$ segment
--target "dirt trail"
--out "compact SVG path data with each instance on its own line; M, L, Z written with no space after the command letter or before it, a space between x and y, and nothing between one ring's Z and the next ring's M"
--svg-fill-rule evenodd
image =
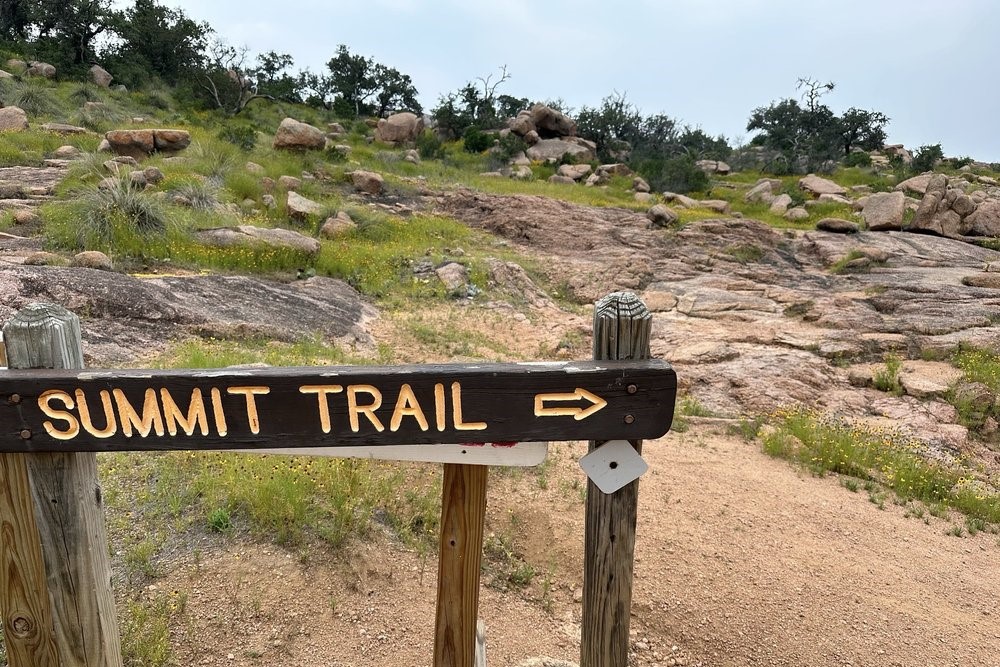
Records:
M754 446L710 426L699 426L648 444L644 453L652 468L641 484L632 628L634 665L777 666L874 666L951 665L992 667L1000 664L1000 547L996 535L947 536L948 520L907 518L889 499L881 510L861 492L851 494L834 477L816 478L765 456ZM425 665L431 656L436 565L433 554L426 559L385 543L354 547L346 558L313 554L305 563L272 547L242 545L204 556L199 566L185 565L157 584L159 590L187 591L187 625L174 637L181 664L255 665L275 662L298 665ZM493 473L488 531L506 531L516 517L515 545L539 573L525 592L501 593L484 586L480 614L487 621L490 665L513 665L532 655L578 660L580 605L573 599L582 582L583 503L574 483L584 479L575 464L584 446L558 444L542 490L535 474Z

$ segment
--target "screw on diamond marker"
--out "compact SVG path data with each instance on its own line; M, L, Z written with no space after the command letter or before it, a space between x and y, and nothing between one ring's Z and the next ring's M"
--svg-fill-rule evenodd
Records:
M596 413L607 405L607 401L587 390L579 387L570 393L558 393L536 394L534 405L534 413L536 417L549 416L573 416L576 421L582 420ZM584 408L576 406L560 407L546 407L545 402L565 402L576 401L584 398L592 404L588 407Z

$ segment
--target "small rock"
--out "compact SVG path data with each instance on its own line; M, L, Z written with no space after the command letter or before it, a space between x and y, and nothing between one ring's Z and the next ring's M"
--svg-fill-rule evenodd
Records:
M414 149L408 149L404 154L404 161L409 162L413 164L419 164L421 160L420 156L418 151Z
M265 206L270 210L274 210L277 206L275 198L272 194L263 194L261 198L261 203Z
M379 173L361 170L357 170L350 173L351 180L354 187L357 191L373 195L378 195L382 193L384 186L384 179Z
M13 219L16 225L34 224L40 222L40 218L35 210L26 208L18 208L13 211Z
M90 81L99 86L105 88L109 88L113 79L112 75L100 66L95 64L88 70L88 74Z
M98 251L85 251L74 255L71 261L71 266L109 271L113 270L113 265L111 260L105 253Z
M25 258L23 264L31 266L62 266L68 264L68 260L62 256L51 252L40 251L30 254Z
M265 168L261 165L252 161L248 161L245 165L246 171L252 174L259 175L263 175L265 172Z
M18 107L14 106L0 107L0 131L20 131L28 129L29 125L26 112Z
M798 183L800 189L805 190L816 196L823 194L828 194L847 195L847 189L828 179L817 176L814 174L810 174L805 177L801 178Z
M466 267L455 262L450 262L434 270L435 273L448 290L453 292L465 286L468 281L468 271Z
M644 193L650 193L650 187L648 183L642 178L637 176L633 178L632 188L635 192Z
M801 221L809 218L809 213L804 207L795 207L787 211L784 216L787 219L791 221Z
M165 177L163 173L160 169L151 166L146 168L142 172L147 182L154 185L163 181Z
M322 206L318 203L302 196L293 191L289 191L287 196L286 207L290 218L300 220L304 220L311 215L319 215L322 211Z
M852 221L838 218L823 218L816 223L816 229L833 233L848 234L858 233L859 229L858 224Z
M558 174L554 174L547 179L551 183L575 185L577 181L570 177L564 176Z
M69 145L64 145L56 149L52 154L53 157L59 159L72 159L82 155L82 151L77 147Z
M299 189L302 184L302 180L296 177L285 175L283 175L278 178L277 182L278 186L290 191Z
M585 177L593 170L589 164L582 164L574 165L566 164L560 166L557 171L557 175L570 178L574 181L577 181Z
M651 203L655 200L652 194L647 192L635 192L633 196L634 200L641 203Z
M662 228L667 227L675 223L679 220L678 214L664 204L658 204L653 206L647 211L646 216L650 221L650 227Z
M303 150L313 149L322 150L326 144L326 137L319 129L311 125L286 117L280 123L273 142L272 147L276 149Z
M356 228L357 225L346 212L340 211L334 216L327 218L320 230L320 236L327 238L332 238L348 232Z
M982 272L984 273L975 274L963 277L961 281L966 286L1000 290L1000 273L990 272Z

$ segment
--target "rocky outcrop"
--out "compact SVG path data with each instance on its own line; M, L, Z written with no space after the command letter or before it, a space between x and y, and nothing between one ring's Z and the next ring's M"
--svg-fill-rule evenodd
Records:
M321 246L317 240L292 230L277 228L264 228L247 225L241 225L233 227L225 227L202 230L195 233L195 237L198 242L209 246L226 248L235 246L254 247L266 246L287 249L313 257L319 254Z
M978 204L973 211L964 218L961 229L965 235L1000 238L1000 199L990 199ZM956 198L952 206L954 211L958 212L957 205L960 199Z
M750 203L755 202L759 202L767 204L772 204L775 199L775 192L779 190L782 186L782 182L777 179L770 179L764 178L757 181L753 187L744 195L744 201Z
M311 125L286 117L281 121L275 135L272 145L274 149L297 150L322 150L326 144L326 137L321 130Z
M155 151L167 153L176 153L186 148L191 143L190 133L184 130L172 129L128 129L124 130L113 130L106 133L105 138L108 142L110 150L117 155L127 156L140 160L150 155Z
M710 175L718 175L722 176L727 175L731 172L731 167L726 162L715 160L699 160L694 163L698 168Z
M901 182L895 186L894 190L916 194L923 196L926 192L929 183L934 173L926 173L912 177Z
M557 162L568 156L578 161L589 162L596 159L596 144L576 137L567 139L542 139L532 146L526 152L527 157L534 161L551 162Z
M569 178L573 181L578 181L585 177L590 173L592 168L589 164L578 164L574 165L566 164L564 165L560 165L557 171L557 175Z
M40 128L46 131L64 135L87 134L88 130L85 128L63 123L50 122L41 125Z
M50 79L55 78L57 71L55 67L51 64L39 61L31 61L24 73L29 76L36 76Z
M561 138L575 136L577 128L575 121L567 115L557 110L543 104L535 104L528 112L531 122L541 139Z
M408 112L400 112L379 120L374 135L376 141L388 143L413 143L423 131L424 127L423 119L415 114Z
M179 337L198 335L247 338L257 336L289 341L317 335L349 341L371 342L365 323L377 314L355 290L342 281L323 277L315 277L286 284L240 276L206 275L141 279L125 274L77 268L5 265L0 274L0 321L7 321L15 311L34 301L56 302L72 311L88 315L80 321L89 366L118 366L135 362L141 355L144 359ZM261 304L267 304L267 318L261 318Z
M962 181L952 184L944 174L934 174L929 180L926 190L908 230L935 234L951 238L961 238L968 236L1000 237L1000 198L985 195L981 190L967 194L961 185Z

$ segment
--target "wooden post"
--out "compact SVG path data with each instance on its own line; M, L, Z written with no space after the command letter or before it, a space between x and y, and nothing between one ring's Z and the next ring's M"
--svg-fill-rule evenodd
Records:
M11 667L122 667L119 631L111 587L107 537L94 453L4 454L4 503L13 506L3 512L2 610ZM61 306L34 303L23 309L3 329L10 368L84 368L79 319ZM18 586L32 601L25 606L11 597ZM21 638L17 619L33 631ZM35 590L40 575L42 588ZM12 642L21 644L12 651ZM33 505L34 512L23 511Z
M603 494L592 481L588 481L585 523L585 551L581 651L580 667L626 667L629 644L629 630L638 493L638 479L612 494ZM636 360L650 358L649 342L652 316L641 300L632 293L616 291L602 299L595 305L593 351L595 360ZM641 454L641 441L632 441L633 447ZM591 441L589 451L604 443Z
M434 656L433 667L474 667L476 651L478 606L488 472L488 467L463 464L444 464L444 472Z

